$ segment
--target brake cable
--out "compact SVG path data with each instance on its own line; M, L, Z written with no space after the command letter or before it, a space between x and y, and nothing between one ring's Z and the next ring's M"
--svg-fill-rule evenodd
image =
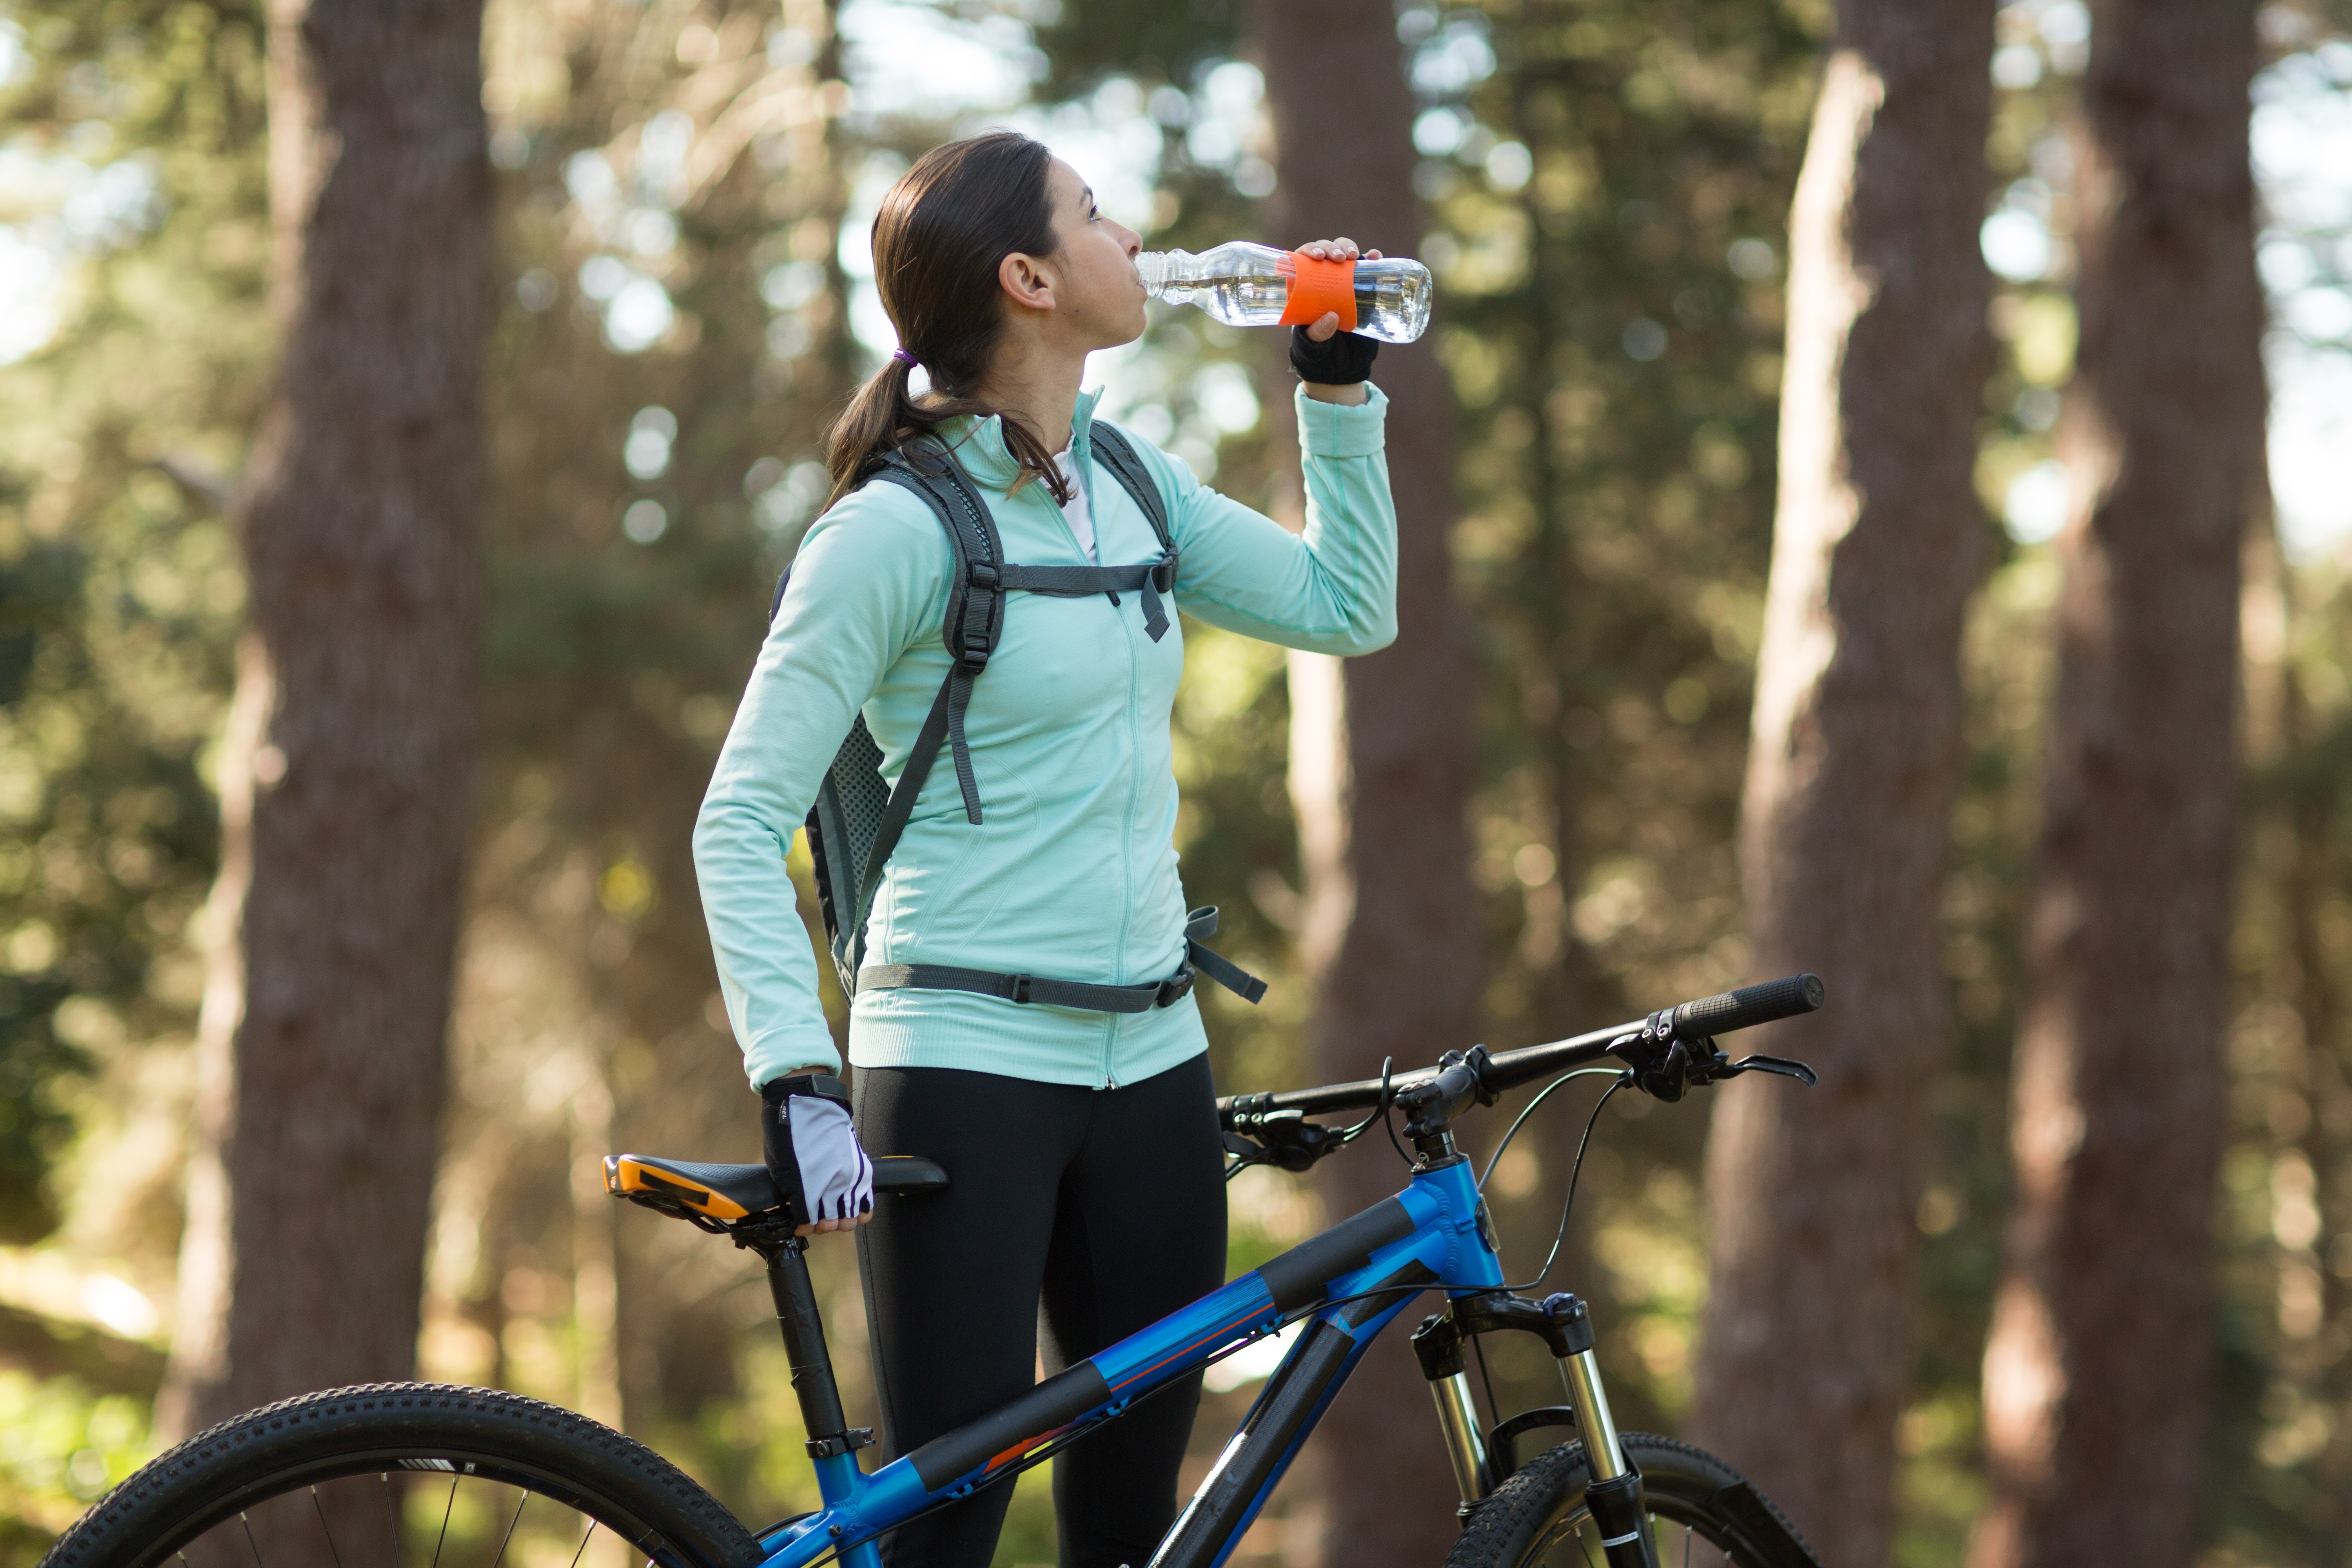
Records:
M1507 1149L1530 1115L1555 1091L1574 1079L1596 1075L1620 1076L1623 1070L1621 1067L1592 1066L1574 1069L1555 1079L1532 1099L1515 1119L1478 1180L1477 1186L1482 1193Z
M1620 1074L1596 1103L1578 1145L1559 1228L1541 1270L1535 1279L1523 1284L1507 1286L1503 1288L1515 1292L1533 1289L1544 1282L1557 1259L1570 1222L1583 1159L1601 1111L1612 1098L1632 1080L1632 1073Z

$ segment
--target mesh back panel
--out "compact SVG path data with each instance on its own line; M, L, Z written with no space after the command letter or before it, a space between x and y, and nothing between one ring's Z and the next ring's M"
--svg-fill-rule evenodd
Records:
M864 947L858 914L865 900L862 875L887 805L888 790L879 772L882 757L861 715L856 720L822 784L811 814L812 841L822 910L827 928L828 946L845 990L854 995Z
M858 881L887 803L888 792L881 773L882 755L861 714L856 721L829 770L828 782L837 795L847 841L845 845L847 863L841 886L848 892L852 910L861 901Z

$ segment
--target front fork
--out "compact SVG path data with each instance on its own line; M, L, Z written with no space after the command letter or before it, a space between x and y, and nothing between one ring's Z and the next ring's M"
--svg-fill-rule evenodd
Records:
M1431 1316L1415 1332L1412 1342L1435 1402L1442 1434L1454 1468L1465 1518L1496 1486L1496 1467L1480 1433L1463 1350L1470 1335L1505 1330L1533 1332L1545 1339L1559 1364L1577 1428L1582 1436L1590 1475L1585 1497L1611 1568L1658 1568L1639 1474L1626 1461L1598 1368L1589 1310L1578 1297L1561 1292L1538 1302L1500 1294L1458 1298L1447 1312Z

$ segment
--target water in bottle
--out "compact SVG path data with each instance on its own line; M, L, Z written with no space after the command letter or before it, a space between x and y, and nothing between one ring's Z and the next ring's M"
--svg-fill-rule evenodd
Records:
M1391 258L1349 262L1324 261L1256 244L1234 240L1197 256L1182 250L1141 253L1136 262L1148 293L1171 302L1195 305L1221 321L1236 326L1308 325L1328 310L1339 313L1342 329L1389 342L1412 342L1427 328L1434 283L1427 268L1415 260Z

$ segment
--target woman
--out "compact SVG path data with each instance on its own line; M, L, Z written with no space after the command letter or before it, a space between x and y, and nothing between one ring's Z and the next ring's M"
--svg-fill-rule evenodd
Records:
M1136 234L1100 216L1077 174L1027 138L1002 132L935 149L893 187L873 226L877 288L903 345L828 434L833 499L806 538L716 769L694 836L697 869L730 1018L762 1100L766 1157L808 1231L859 1231L887 1456L903 1455L1026 1390L1040 1351L1052 1371L1084 1358L1220 1285L1225 1258L1222 1154L1198 1005L1189 994L1139 1014L1041 1006L965 991L861 988L851 1011L856 1120L830 1097L837 1059L819 1005L814 960L779 863L840 743L860 712L898 777L950 667L940 631L954 557L939 519L902 487L859 481L882 454L921 437L945 444L987 500L1012 563L1113 566L1159 556L1148 518L1090 458L1094 395L1079 393L1087 353L1134 341L1145 327ZM1181 972L1186 907L1177 873L1169 717L1183 659L1181 630L1146 635L1138 594L1062 598L1016 592L1006 598L1001 642L971 696L965 733L985 819L968 821L954 768L932 770L872 906L866 963L940 964L1123 985ZM1364 382L1372 347L1328 315L1293 341L1308 506L1304 537L1199 485L1182 463L1130 437L1161 497L1180 563L1172 597L1202 622L1291 647L1356 655L1394 637L1394 524L1382 452L1383 398ZM1199 1394L1196 1378L1091 1436L1057 1461L1055 1489L1064 1565L1142 1564L1175 1516L1175 1481ZM887 1563L984 1568L1011 1490L1000 1486L906 1526L883 1545ZM936 1159L952 1179L949 1193L875 1211L862 1148ZM1333 259L1357 254L1340 239L1304 248ZM933 391L909 398L916 363Z

